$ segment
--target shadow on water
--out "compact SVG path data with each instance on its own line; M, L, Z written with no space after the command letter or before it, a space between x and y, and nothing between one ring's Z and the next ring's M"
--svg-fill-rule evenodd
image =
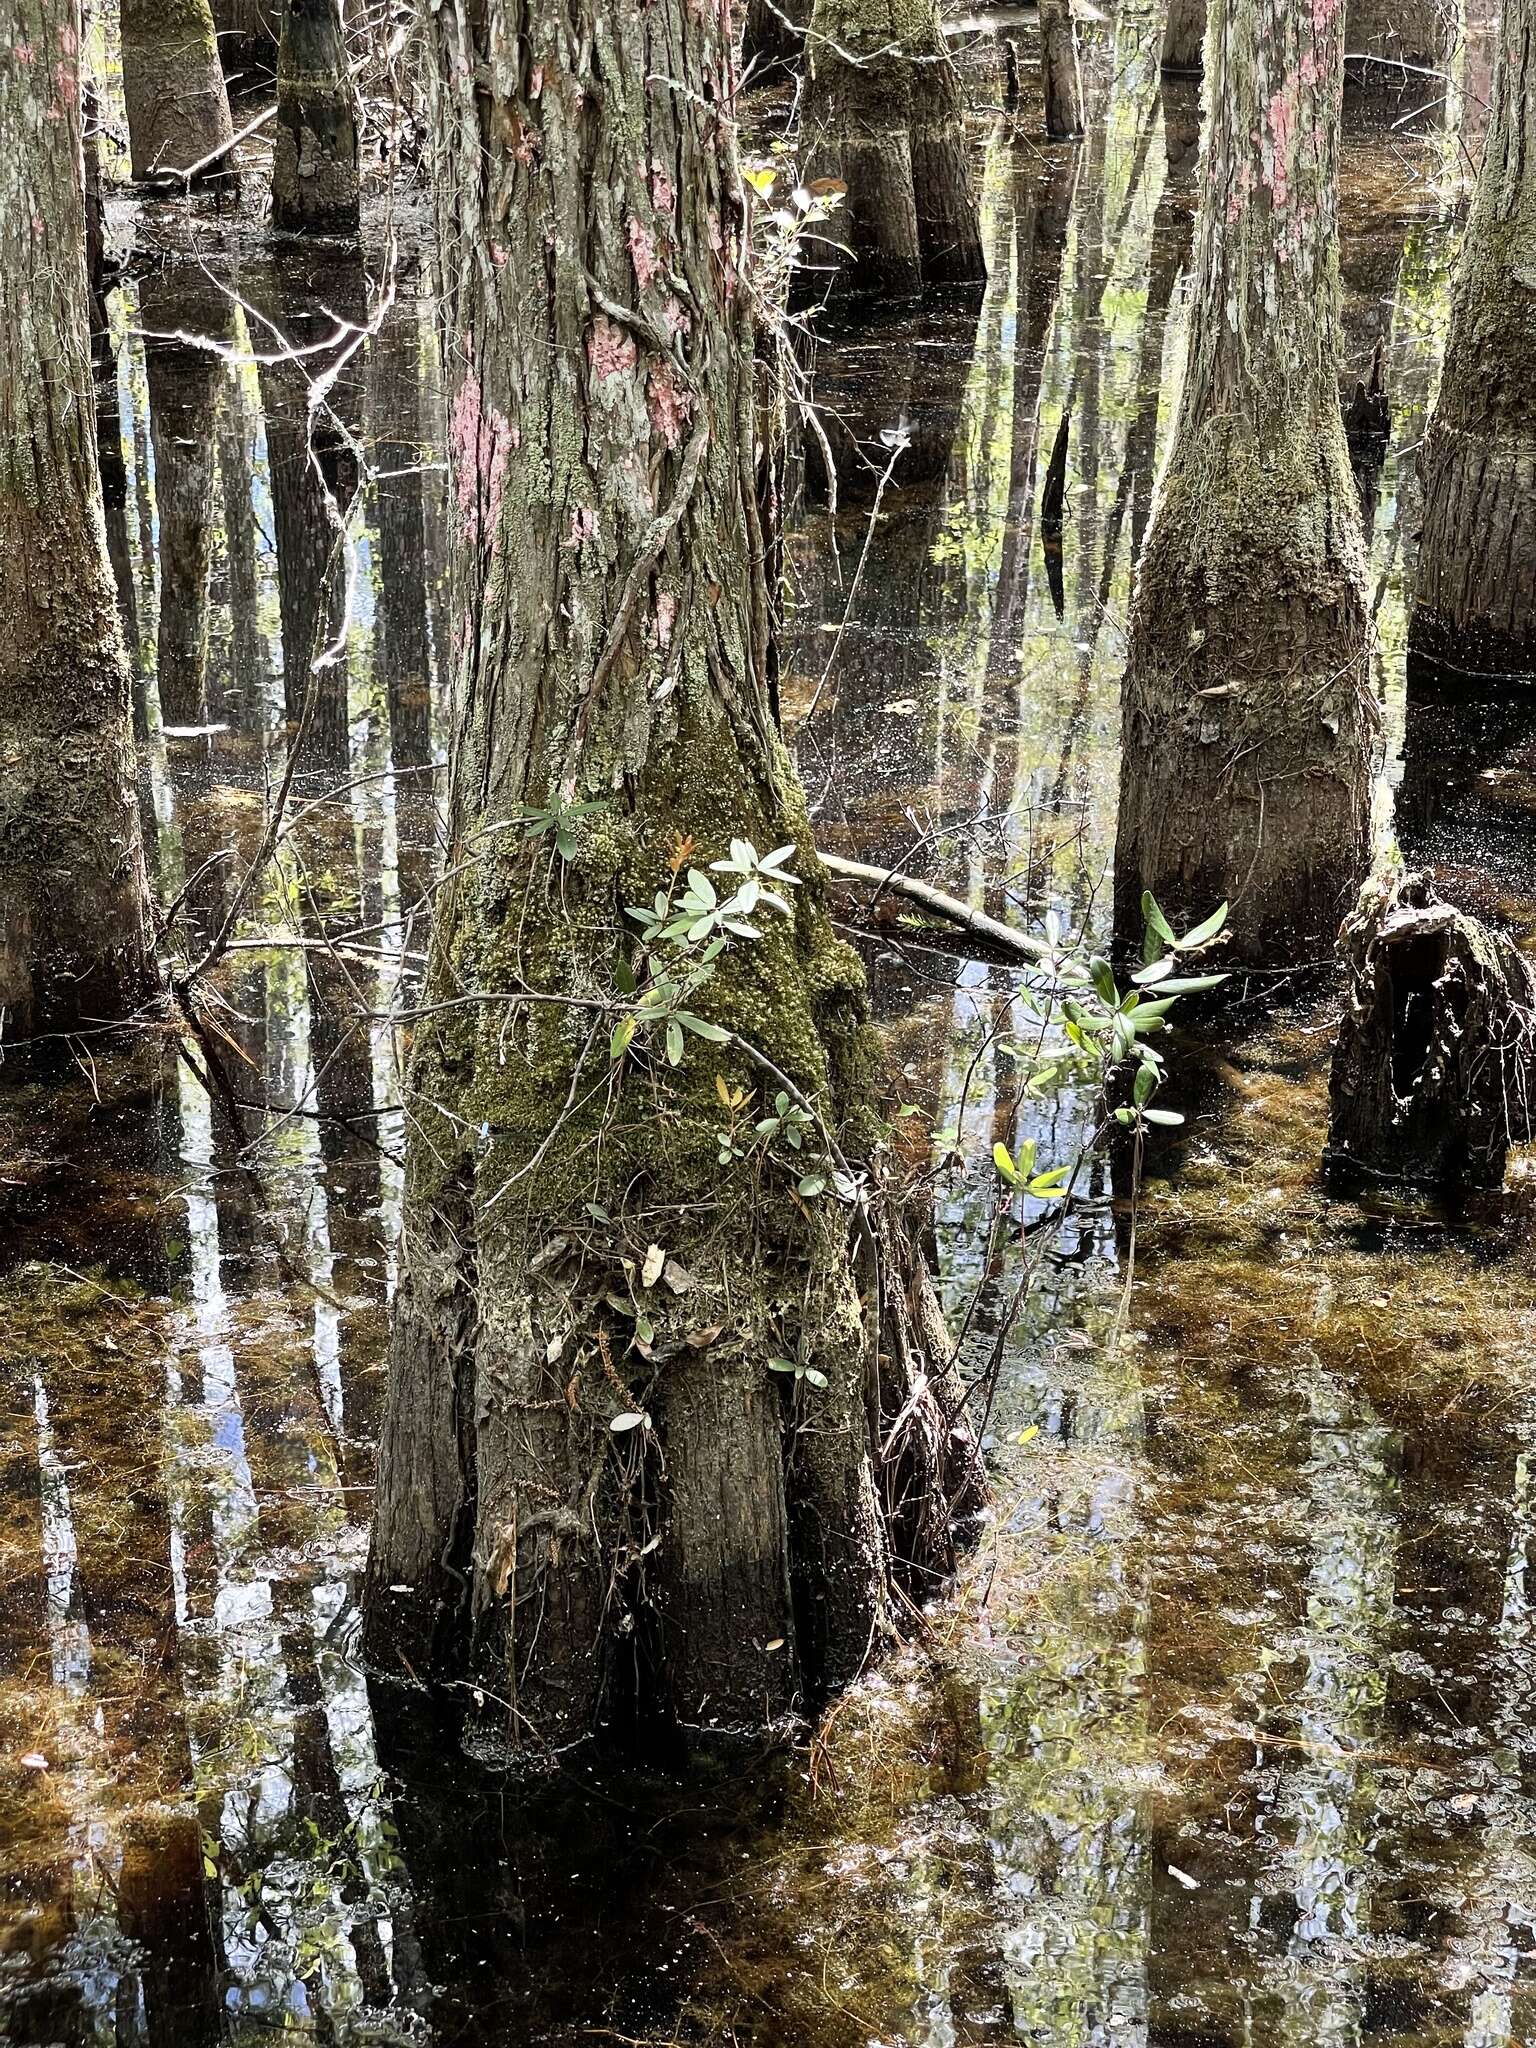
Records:
M892 1147L931 1181L943 1288L971 1371L1004 1362L987 1426L996 1512L959 1595L808 1742L695 1760L685 1774L574 1753L539 1787L480 1772L408 1696L371 1689L353 1654L401 1196L400 1056L391 999L418 974L447 723L440 398L425 285L407 267L381 333L352 347L377 281L333 258L278 257L224 279L148 267L119 299L115 404L102 407L109 541L135 669L148 841L158 889L198 950L229 917L299 720L304 817L244 910L196 1039L151 1035L129 1056L83 1047L77 1086L0 1093L0 2034L29 2043L514 2042L1201 2044L1500 2044L1533 2038L1536 1924L1530 1168L1468 1210L1331 1196L1320 1178L1330 1006L1175 1053L1172 1092L1189 1121L1155 1153L1134 1215L1117 1167L1098 1162L1059 1234L1003 1206L987 1161L994 1141L1071 1158L1090 1106L1021 1094L1008 1046L1024 1027L1012 974L958 954L888 900L859 929L894 1075ZM1128 9L1084 34L1091 138L1075 151L1039 146L1037 109L975 117L991 282L984 302L823 348L815 379L840 473L835 513L813 448L791 532L783 698L824 842L922 874L1001 916L1098 929L1114 826L1119 678L1131 581L1180 373L1196 162L1189 96L1157 81L1155 25ZM1345 172L1346 399L1380 362L1391 432L1363 475L1389 745L1380 816L1474 908L1531 930L1530 721L1512 690L1454 694L1403 667L1421 439L1443 319L1458 160L1444 127L1353 102ZM966 25L978 107L993 105L999 32L1033 78L1031 13ZM312 433L304 383L259 357L276 329L338 374Z

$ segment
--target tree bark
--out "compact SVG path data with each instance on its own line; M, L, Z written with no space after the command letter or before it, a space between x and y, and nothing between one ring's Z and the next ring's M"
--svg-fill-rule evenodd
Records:
M1338 11L1294 9L1278 0L1239 0L1214 20L1207 46L1207 133L1186 376L1172 446L1139 571L1122 708L1121 802L1116 857L1116 930L1126 942L1140 937L1142 892L1150 889L1177 924L1230 900L1232 957L1246 964L1300 963L1330 951L1338 921L1366 864L1369 773L1377 721L1367 677L1368 630L1359 511L1338 402L1337 175L1343 45Z
M371 342L369 369L374 515L377 544L377 662L383 673L389 708L392 761L397 768L423 766L431 761L431 664L429 644L423 465L429 460L421 415L421 332L414 282L404 281L396 305Z
M926 286L984 281L985 267L964 131L961 85L946 50L935 0L816 0L811 21L803 127L806 177L839 179L847 188L843 202L797 272L796 293L803 300L829 296L914 297Z
M355 233L359 223L358 103L347 62L345 35L338 0L282 0L277 82L277 115L272 172L272 220L282 230Z
M18 0L12 46L0 68L0 238L8 252L0 280L0 598L0 1004L5 1038L22 1038L129 1013L154 989L155 973L132 763L130 686L105 539L92 382L80 109L80 15L72 0Z
M806 27L811 13L811 0L747 0L743 33L741 58L743 74L754 82L771 70L797 66L804 51Z
M1162 67L1164 71L1198 77L1204 69L1204 48L1207 14L1207 0L1169 0L1162 52Z
M230 90L237 92L270 82L275 75L278 52L278 0L211 0L221 66Z
M1070 0L1039 0L1039 18L1046 135L1052 139L1071 139L1083 134L1082 93L1077 41Z
M1503 1182L1508 1145L1532 1136L1531 1089L1536 1080L1536 969L1509 938L1442 902L1425 876L1409 874L1371 882L1343 930L1343 949L1351 971L1351 993L1336 1041L1330 1083L1329 1162L1393 1180L1454 1187L1498 1187Z
M230 621L230 650L235 720L241 730L255 734L264 732L272 677L271 649L260 615L261 594L254 499L253 430L242 373L238 369L224 379L218 413L218 465L226 551Z
M150 274L139 284L139 321L145 332L145 358L155 470L160 580L157 665L161 718L168 727L197 727L207 723L209 578L212 554L217 410L225 364L212 350L174 337L180 332L232 349L234 341L233 302L198 268L184 264Z
M1450 669L1486 675L1536 670L1536 0L1506 0L1498 38L1491 123L1461 253L1441 384L1422 459L1424 506L1410 637L1410 650Z
M920 1473L931 1495L950 1492L955 1406L944 1356L926 1356L929 1392L904 1379L915 1354L887 1326L923 1288L920 1271L882 1256L875 1292L871 1230L761 1157L719 1163L720 1085L773 1099L764 1058L814 1104L843 1152L865 1136L871 1050L862 973L831 929L801 794L770 710L770 611L756 493L753 327L740 273L748 222L729 129L713 113L731 94L731 54L721 13L670 0L637 11L622 0L502 0L468 43L454 9L434 16L435 130L451 419L456 697L448 869L413 1053L404 1250L366 1603L369 1654L387 1670L479 1686L506 1739L530 1750L583 1736L618 1678L685 1724L753 1725L856 1670L890 1628L893 1557L879 1485L918 1443L941 1446L946 1469ZM635 954L634 905L735 839L796 847L794 910L723 953L697 1002L734 1040L692 1044L672 1067L649 1036L610 1061L608 1032L624 1009L613 962ZM520 805L601 804L555 844L504 828ZM769 1370L785 1354L815 1361L821 1389ZM675 1262L671 1280L645 1265L651 1243ZM647 1415L648 1425L614 1431L620 1412Z
M209 0L122 0L121 15L123 87L129 127L132 178L142 182L170 181L232 141L233 129ZM228 180L235 174L232 156L220 156L196 174L202 180Z

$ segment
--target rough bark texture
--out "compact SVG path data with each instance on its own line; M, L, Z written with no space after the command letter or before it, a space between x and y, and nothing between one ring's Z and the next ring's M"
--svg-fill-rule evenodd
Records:
M123 85L129 128L132 177L140 181L168 181L229 143L233 135L227 92L220 64L209 0L122 0L121 15ZM223 156L197 174L203 179L228 179L233 173L233 160Z
M0 278L0 691L0 1011L6 1040L127 1013L153 989L154 968L131 758L130 690L104 530L92 386L80 108L80 16L72 0L16 0L10 37L0 52L0 243L7 251Z
M911 1346L871 1342L877 1233L831 1199L798 1199L793 1174L761 1155L718 1163L722 1085L774 1093L744 1045L692 1039L674 1068L651 1033L611 1064L616 960L634 952L636 924L623 911L741 839L797 847L793 914L723 954L698 1006L772 1060L850 1147L866 1134L870 1047L861 972L829 925L801 795L770 711L770 619L754 474L754 337L739 273L747 204L717 107L729 96L731 55L721 13L670 0L637 10L618 0L503 0L475 22L448 8L433 18L444 330L451 383L457 681L448 867L414 1053L404 1248L367 1598L370 1655L391 1672L476 1683L507 1738L532 1748L584 1735L614 1679L688 1723L755 1724L856 1670L890 1625L891 1552L878 1488L924 1433L953 1459L944 1357L928 1357L929 1392L908 1409ZM565 854L506 821L568 797L604 806L573 825ZM923 1277L885 1257L877 1295L886 1328ZM797 1351L827 1377L820 1390L769 1368ZM645 1269L651 1243L676 1262L672 1278ZM612 1430L620 1412L646 1413L650 1426Z
M1424 501L1410 646L1450 668L1488 675L1536 669L1536 0L1506 0L1498 36L1492 119L1461 253L1440 390L1422 458Z
M924 286L982 281L985 267L965 142L962 92L939 26L936 0L815 0L808 48L803 150L807 178L840 178L848 191L823 240L809 245L796 288L805 299L848 294L914 297Z
M1207 46L1207 121L1187 370L1169 458L1139 571L1123 700L1121 801L1116 860L1116 923L1123 938L1140 936L1142 891L1150 889L1176 921L1230 900L1234 958L1273 967L1329 953L1338 921L1367 863L1368 780L1376 723L1365 670L1368 638L1359 511L1338 403L1337 168L1343 46L1338 8L1295 9L1279 0L1239 0L1213 20Z
M397 304L370 344L369 397L377 554L377 659L386 683L391 733L391 757L396 767L425 765L431 759L431 666L429 644L423 466L429 461L421 415L421 332L414 281L404 280Z
M1457 36L1459 9L1456 0L1348 0L1346 38L1350 78L1368 86L1389 88L1410 83L1406 70L1431 70L1444 66L1453 52ZM1419 83L1431 89L1433 81L1420 78Z
M354 232L359 218L358 105L347 62L345 38L338 0L283 0L277 80L277 112L272 173L272 219L277 228L297 231Z
M1536 1077L1536 970L1510 939L1440 900L1425 876L1395 874L1369 884L1342 935L1351 975L1350 999L1336 1040L1330 1083L1329 1162L1378 1176L1423 1185L1498 1187L1503 1181L1508 1144L1532 1135L1531 1086Z
M233 302L195 266L176 266L144 277L139 285L139 321L146 333L145 353L158 516L160 587L157 664L161 719L169 727L196 727L207 722L209 579L212 552L217 409L224 365L212 350L173 337L181 333L231 348L234 343Z
M804 48L806 26L811 14L811 0L747 0L742 40L742 66L744 76L754 79L773 67L789 67L798 64Z
M1198 75L1203 71L1207 7L1207 0L1169 0L1162 52L1162 69L1177 74Z
M1053 139L1070 139L1083 132L1082 91L1077 42L1070 0L1038 0L1046 134Z

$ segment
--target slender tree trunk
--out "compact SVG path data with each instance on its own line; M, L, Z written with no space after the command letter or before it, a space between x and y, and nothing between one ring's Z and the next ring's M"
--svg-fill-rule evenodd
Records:
M270 82L275 75L278 52L278 0L211 0L221 66L232 93Z
M743 72L755 80L772 68L786 68L798 65L804 49L806 28L811 14L811 0L746 0L741 59Z
M1457 40L1459 0L1349 0L1346 21L1346 45L1351 79L1372 87L1413 84L1406 71L1438 69L1448 61ZM1432 80L1419 79L1427 98L1433 97Z
M121 15L123 85L129 126L132 176L139 181L169 180L228 144L234 135L209 0L122 0ZM204 179L228 180L235 172L232 157L221 157L197 174Z
M72 0L17 0L13 44L0 63L0 239L7 252L0 276L0 620L0 979L6 1039L124 1015L151 993L155 978L132 764L128 675L105 539L92 382L80 109L80 15Z
M143 329L158 512L160 595L157 662L161 715L167 727L195 727L207 723L209 580L212 553L217 410L224 366L217 353L172 337L180 332L230 347L234 346L233 301L194 266L176 266L147 275L139 285L139 320Z
M1462 249L1441 384L1422 459L1424 499L1409 648L1451 669L1490 674L1536 670L1536 0L1505 0L1494 79L1492 119Z
M257 530L254 502L253 431L245 385L238 370L224 380L218 420L218 459L227 562L233 695L236 701L236 721L243 731L260 733L264 727L272 674L270 645L260 617L261 587L258 569Z
M1083 133L1082 90L1076 33L1070 0L1038 0L1046 134L1052 139L1071 139Z
M443 322L451 370L457 685L448 872L413 1056L405 1237L367 1600L367 1646L383 1667L478 1684L516 1744L561 1744L589 1730L616 1664L688 1723L755 1724L858 1668L889 1628L892 1569L873 1449L907 1406L921 1272L879 1235L886 1327L877 1353L864 1311L874 1279L865 1227L758 1150L719 1162L722 1090L772 1105L766 1058L813 1103L844 1153L863 1137L872 1055L861 972L830 926L801 794L770 711L770 612L756 494L754 332L739 272L747 216L729 129L714 118L733 86L721 12L673 0L635 10L624 0L502 0L468 45L455 9L434 16ZM654 1032L610 1059L609 1035L627 1006L613 963L636 958L635 905L726 854L733 840L794 848L794 908L722 952L696 1002L730 1041L692 1037L674 1066ZM954 1453L942 1353L882 1468L942 1502ZM599 804L554 836L505 830L521 805ZM823 1387L769 1370L783 1356L814 1363ZM940 1565L949 1539L924 1526L923 1562Z
M1123 940L1140 937L1142 892L1150 889L1177 922L1230 901L1233 956L1248 964L1311 960L1330 949L1339 919L1366 866L1369 774L1376 720L1366 681L1368 633L1359 511L1338 402L1337 180L1343 43L1338 11L1295 9L1281 0L1237 0L1213 20L1207 47L1207 122L1187 370L1174 437L1139 572L1122 709L1121 805L1116 858L1116 925Z
M272 219L277 229L355 233L359 219L358 106L348 67L345 38L338 0L282 0L277 86L277 117L272 174Z
M810 245L796 288L806 300L830 292L910 298L927 286L982 281L985 267L966 146L961 86L944 44L936 0L816 0L810 29L804 126L807 177L834 177L846 186L846 197L820 239Z
M369 392L372 462L378 477L373 488L377 557L377 659L384 676L389 708L392 761L397 768L422 766L430 761L431 666L429 644L423 466L427 458L421 413L421 332L414 286L407 282L394 309L371 342Z

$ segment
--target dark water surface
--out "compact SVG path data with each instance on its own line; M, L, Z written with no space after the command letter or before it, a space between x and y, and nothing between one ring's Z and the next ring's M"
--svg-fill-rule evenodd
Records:
M384 267L262 253L230 272L150 268L123 292L109 522L137 679L151 861L194 955L217 930L262 833L298 715L305 811L245 914L196 1037L83 1052L70 1085L0 1091L0 2034L28 2044L256 2044L278 2031L341 2043L868 2043L1499 2045L1536 2039L1536 1642L1527 1572L1536 1513L1530 1162L1472 1213L1330 1196L1321 1183L1329 1002L1177 1050L1169 1096L1190 1114L1133 1205L1106 1161L1060 1231L1017 1234L987 1160L995 1138L1070 1160L1089 1126L1083 1102L1020 1100L1001 1041L1021 1025L1010 976L919 937L887 904L866 951L898 1081L897 1143L934 1181L946 1295L972 1367L1005 1361L989 1423L997 1510L963 1592L809 1741L662 1771L575 1756L539 1789L480 1774L359 1669L354 1644L400 1201L398 996L418 969L446 731L439 408L430 312L408 259L383 327L359 343ZM788 543L793 609L783 694L825 844L922 873L1001 915L1095 926L1114 832L1119 681L1130 580L1178 375L1195 164L1192 106L1156 81L1154 24L1129 8L1089 37L1090 139L1049 151L997 114L985 50L975 65L990 283L984 303L823 347L816 378L843 474L835 519L808 480ZM1436 116L1352 106L1343 259L1350 372L1382 346L1395 421L1384 468L1365 479L1388 745L1380 820L1483 910L1531 930L1536 730L1518 703L1447 704L1402 671L1418 445L1435 380L1466 153ZM138 331L201 333L257 355L281 332L331 381L314 425L292 366L221 361ZM1479 49L1450 116L1476 138ZM368 478L343 547L326 513ZM1060 508L1040 513L1064 420Z

